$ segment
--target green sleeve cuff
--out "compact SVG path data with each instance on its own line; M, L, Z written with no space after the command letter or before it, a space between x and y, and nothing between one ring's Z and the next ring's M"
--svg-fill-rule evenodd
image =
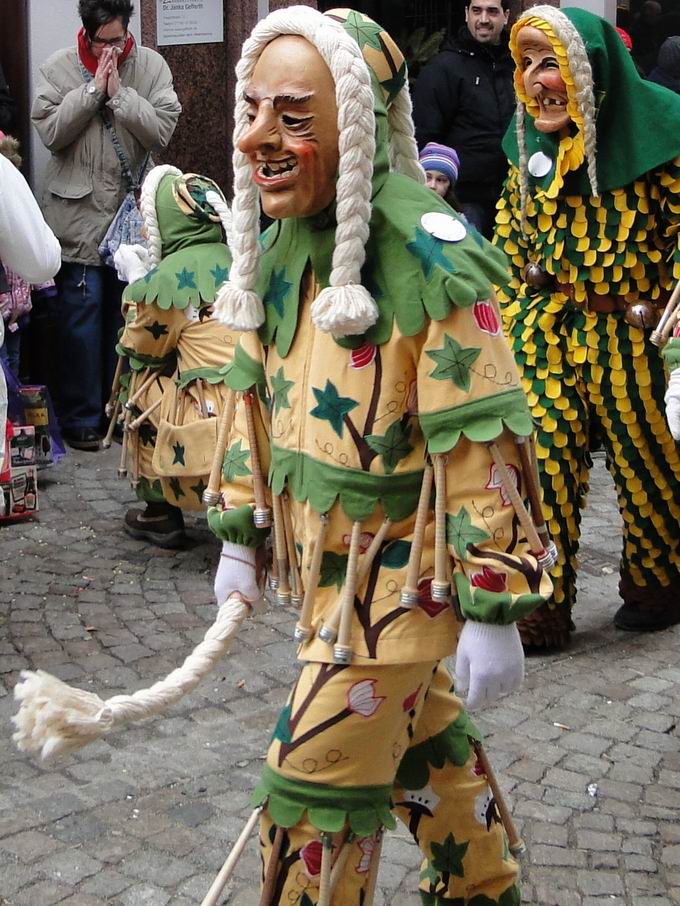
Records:
M462 435L472 442L486 442L496 439L506 427L516 435L527 436L532 433L533 427L524 390L514 389L494 396L472 401L456 407L427 413L420 413L419 418L422 430L427 442L429 453L444 453L454 448Z
M460 610L464 618L477 622L499 625L509 625L526 617L545 601L543 595L532 593L514 595L509 592L496 592L472 585L467 576L459 572L455 572L454 579Z
M666 366L670 372L680 367L680 337L671 337L668 341L662 351L662 353Z
M207 512L208 526L218 539L245 546L255 548L261 546L265 541L269 533L269 529L260 529L255 526L253 520L253 508L247 504L237 508L221 510L217 507L210 507Z

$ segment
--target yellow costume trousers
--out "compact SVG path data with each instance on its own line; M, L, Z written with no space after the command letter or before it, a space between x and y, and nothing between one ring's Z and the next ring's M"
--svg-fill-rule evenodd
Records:
M437 661L402 665L358 666L306 663L276 726L264 774L269 776L268 802L262 817L260 839L265 873L277 826L285 827L272 905L314 906L318 901L321 854L320 830L331 833L334 859L343 866L332 901L335 906L361 906L364 901L379 827L367 832L373 816L383 811L383 823L390 824L390 812L407 826L423 854L420 889L423 904L520 906L516 863L510 855L496 806L476 756L474 742L480 737L453 691L451 677Z

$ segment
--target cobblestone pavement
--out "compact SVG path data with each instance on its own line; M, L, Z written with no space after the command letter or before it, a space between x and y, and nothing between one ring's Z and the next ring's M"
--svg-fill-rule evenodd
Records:
M209 680L162 719L118 733L61 762L42 766L13 749L9 719L16 708L11 692L21 669L40 667L105 697L147 685L169 672L199 639L214 615L210 589L218 548L198 518L191 523L191 548L172 554L127 538L120 526L130 490L114 479L116 452L73 455L44 477L40 521L0 527L0 903L21 906L117 904L121 906L187 906L201 901L249 811L246 799L259 770L271 729L295 672L290 636L294 618L291 611L271 610L246 624L232 653ZM524 868L525 902L547 906L663 906L680 903L680 758L676 725L680 711L680 631L643 636L617 633L610 624L616 604L616 571L619 529L612 487L601 460L596 466L585 532L577 635L569 653L531 660L526 688L485 713L479 722L529 847ZM416 906L418 852L404 833L389 835L381 869L378 906ZM252 906L257 903L258 860L252 843L225 895L225 903Z

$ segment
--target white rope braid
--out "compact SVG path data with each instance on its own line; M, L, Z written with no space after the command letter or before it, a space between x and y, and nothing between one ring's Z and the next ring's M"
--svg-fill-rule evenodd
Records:
M597 175L596 148L596 110L592 69L583 40L573 23L557 8L546 5L538 5L530 8L518 18L518 24L530 17L540 18L550 25L555 35L565 49L574 86L575 97L583 122L583 136L588 178L593 196L597 197L599 193ZM520 171L521 219L524 225L526 218L526 206L528 195L528 178L526 174L526 148L524 148L524 161L521 160L522 147L520 147ZM520 116L517 120L518 146L520 141ZM524 180L527 187L527 194L522 197L522 184ZM524 146L523 124L522 120L522 142Z
M518 99L516 107L516 131L519 154L519 166L518 173L519 177L520 199L520 228L523 235L526 236L527 230L527 209L529 192L528 165L526 145L525 122L526 113L523 103Z
M129 695L118 695L104 701L94 693L72 687L43 671L23 671L14 691L15 697L20 703L19 712L11 719L17 729L12 738L21 751L40 754L43 759L73 752L96 740L124 723L138 721L162 712L192 690L215 665L230 646L251 607L234 593L219 609L215 621L201 641L180 667L152 686Z
M393 170L412 178L417 182L424 185L426 181L425 172L419 161L418 149L415 137L415 130L412 115L412 104L407 82L401 89L388 110L388 123L390 135L390 160Z
M238 149L238 142L248 126L248 107L242 97L264 47L278 36L299 34L315 47L328 67L335 83L338 112L339 160L336 190L336 240L329 286L320 293L312 307L312 318L319 329L338 337L350 334L361 334L377 320L379 310L367 290L361 284L361 270L365 257L364 247L369 235L373 165L375 150L373 99L369 70L356 43L337 22L308 7L297 6L275 11L257 24L245 44L237 69L234 142L233 263L229 281L221 289L215 307L216 315L233 329L246 330L257 328L264 321L264 309L255 292L258 263L259 202L248 159Z
M233 240L233 220L231 211L226 201L223 196L214 190L209 190L206 194L206 200L214 209L219 216L225 234L227 246L231 249Z
M148 264L149 269L156 267L160 263L162 251L162 240L159 229L156 208L156 194L161 181L166 175L181 175L182 171L172 165L158 165L150 170L143 182L140 197L140 207L144 224L147 234L147 244L149 253Z

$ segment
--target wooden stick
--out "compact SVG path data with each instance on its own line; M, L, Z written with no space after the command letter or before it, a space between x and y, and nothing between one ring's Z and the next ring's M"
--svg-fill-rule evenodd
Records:
M253 411L254 394L250 391L246 391L243 395L252 469L252 477L255 500L255 507L253 515L253 520L256 527L261 528L270 527L272 523L272 510L267 504L266 499L265 484L262 471Z
M200 906L216 906L224 888L228 882L235 867L260 817L263 807L259 805L253 812L230 852L225 862L202 902Z
M274 544L279 582L276 594L278 603L285 607L291 604L291 590L289 580L289 566L281 499L280 495L272 494L274 533Z
M270 906L273 894L277 876L279 864L279 860L283 839L283 828L278 825L274 838L261 893L259 906Z
M392 523L390 519L385 519L360 561L357 574L357 590L361 585L369 572L377 554ZM319 632L319 638L329 644L333 644L337 637L339 623L342 609L343 595L341 594L338 598L329 617L324 623Z
M111 391L109 399L105 407L105 413L106 417L110 418L114 409L115 404L118 400L120 390L122 370L124 361L124 357L119 354L113 378Z
M371 857L364 901L364 906L373 906L377 885L377 881L384 833L382 828L376 832L376 842Z
M311 621L315 596L318 585L328 524L328 514L320 514L320 523L318 533L314 545L307 583L300 615L294 631L294 638L296 642L301 643L306 641L312 636L312 628Z
M433 477L433 467L428 463L424 467L423 477L413 533L413 537L405 582L400 594L400 603L402 607L414 608L418 605L420 598L417 586L420 572L425 531L430 509L430 501Z
M216 445L215 451L208 480L208 485L203 494L202 498L205 505L210 506L216 506L221 501L221 490L220 490L224 458L235 415L236 396L233 390L228 387L222 411L219 418Z
M665 330L680 301L680 281L678 281L675 286L667 303L658 324L650 336L650 342L657 346L663 346L667 337Z
M124 408L123 434L122 438L120 458L117 473L119 479L123 478L127 476L127 469L128 447L129 434L127 430L127 426L131 418L131 411Z
M116 426L121 409L120 399L116 398L111 411L108 414L110 418L108 429L106 434L102 441L102 449L108 449L111 447Z
M133 442L134 443L133 458L133 469L131 477L131 486L135 489L140 485L140 466L141 444L141 440L138 433L136 433Z
M361 531L361 522L355 521L352 526L351 536L345 580L337 642L334 647L333 657L334 663L345 664L350 663L352 655L351 638L351 630L357 584L357 569Z
M199 402L199 410L202 418L209 418L210 416L206 403L202 378L196 378L195 385L196 383L196 389Z
M499 448L495 443L491 442L488 446L497 469L500 475L503 486L525 533L532 553L537 559L546 555L546 551L541 542L537 532L512 478Z
M321 834L322 850L319 891L317 906L330 906L331 888L331 870L332 848L332 835L328 833Z
M473 745L480 765L486 776L488 784L499 811L502 823L508 837L508 843L510 851L514 856L519 857L525 853L526 847L515 825L509 810L503 793L482 744L474 740Z
M132 410L140 396L150 387L158 376L158 372L154 370L149 369L146 377L142 383L128 398L125 404L125 409Z
M302 584L297 553L290 509L290 496L285 492L281 500L285 537L290 575L292 579L292 584L291 603L298 607L302 604L303 597Z
M544 569L550 569L557 563L557 550L550 536L545 522L539 488L538 476L530 450L530 442L528 437L516 435L515 440L519 453L521 465L534 524L541 543L545 552L545 556L539 559L539 565Z
M356 836L350 831L345 838L332 868L330 882L330 894L331 902L344 873L353 845Z
M162 396L157 400L143 412L133 420L129 422L126 430L131 431L137 431L139 428L149 417L154 412L162 405L163 400Z
M447 456L442 454L436 454L433 459L435 483L435 552L434 577L431 583L431 596L433 601L440 602L449 602L451 594L449 559L446 532L446 470Z

